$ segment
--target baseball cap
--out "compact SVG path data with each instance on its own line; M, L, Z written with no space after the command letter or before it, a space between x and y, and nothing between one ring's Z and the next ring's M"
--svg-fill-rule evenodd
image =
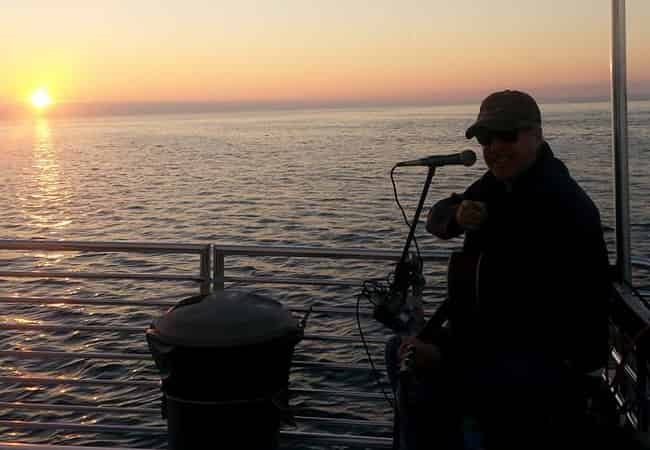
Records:
M512 90L505 90L491 94L483 100L477 119L466 131L465 136L469 139L476 136L478 130L482 128L495 131L507 131L528 128L536 126L541 126L541 112L535 100L528 94L520 91Z

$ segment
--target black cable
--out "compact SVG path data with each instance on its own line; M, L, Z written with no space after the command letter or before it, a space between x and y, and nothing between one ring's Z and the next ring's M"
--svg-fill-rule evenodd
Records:
M378 386L379 386L385 398L391 409L394 409L394 404L392 400L388 395L384 387L369 350L361 324L360 317L360 303L361 297L365 297L369 299L370 303L374 305L374 303L371 298L370 292L367 287L368 281L364 282L362 292L355 297L357 297L356 308L356 320L360 336L368 359L370 364Z
M399 200L398 195L396 184L394 177L394 173L397 166L396 164L391 170L390 175L392 185L394 194L395 201L401 212L405 223L411 229L411 224L408 219L406 215L405 211ZM414 234L413 240L418 258L420 264L422 260L419 247L416 236Z
M356 296L356 320L361 340L373 373L377 383L390 407L394 410L395 408L393 400L388 396L375 365L364 335L360 319L360 302L362 297L366 297L371 305L377 306L373 300L373 296L385 296L390 294L390 290L389 286L392 286L395 274L391 272L387 278L387 284L382 286L379 282L368 281L364 281L362 288L362 292ZM397 164L391 170L390 175L395 201L401 212L404 222L410 230L412 225L409 221L404 208L399 200L394 174ZM413 239L419 264L422 265L422 258L419 246L416 238L414 234Z

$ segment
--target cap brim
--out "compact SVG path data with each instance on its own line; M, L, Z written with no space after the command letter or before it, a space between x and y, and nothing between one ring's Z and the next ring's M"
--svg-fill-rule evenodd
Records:
M517 124L511 121L497 120L480 120L477 121L467 129L465 135L467 139L471 139L477 135L480 129L484 129L496 131L507 131L512 130L518 128Z
M466 130L465 136L468 139L475 137L481 129L496 131L508 131L530 127L531 127L537 124L526 121L498 120L490 119L484 119L482 120L478 120Z

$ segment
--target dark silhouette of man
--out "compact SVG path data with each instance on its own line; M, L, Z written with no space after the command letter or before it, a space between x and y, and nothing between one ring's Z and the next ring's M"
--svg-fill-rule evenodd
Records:
M402 435L402 447L425 448L438 443L440 448L463 448L459 436L460 418L470 416L477 419L484 433L484 444L489 448L563 448L577 438L575 420L581 409L581 381L586 374L596 371L606 365L608 344L607 304L611 290L608 259L598 209L544 140L540 109L532 96L519 91L507 90L490 94L482 103L477 119L466 131L467 139L476 138L481 147L488 170L461 194L455 194L434 204L428 215L427 230L441 239L450 239L464 234L463 254L476 260L476 298L450 301L448 326L441 328L429 323L418 336L405 337L386 350L389 365L392 351L402 356L409 346L415 349L415 371L421 383L429 384L429 391L411 410L417 416L401 434L418 434L407 439Z

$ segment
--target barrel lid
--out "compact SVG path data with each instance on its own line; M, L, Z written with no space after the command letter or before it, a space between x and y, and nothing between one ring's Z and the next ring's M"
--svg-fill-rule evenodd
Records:
M222 347L245 346L264 343L275 339L302 334L298 322L281 303L251 291L229 289L210 294L188 298L180 302L153 322L149 332L154 334L166 344L188 347Z

